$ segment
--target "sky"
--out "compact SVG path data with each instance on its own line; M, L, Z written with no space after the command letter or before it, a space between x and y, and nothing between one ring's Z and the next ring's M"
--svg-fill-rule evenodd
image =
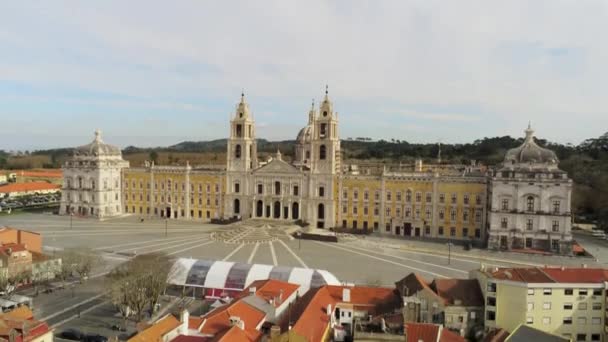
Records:
M322 99L326 84L339 117L340 137L368 137L434 143L470 142L485 137L509 135L519 137L530 121L538 137L561 143L575 143L608 132L608 0L580 0L376 1L340 0L212 1L31 1L1 1L0 6L0 149L16 150L79 146L92 140L95 129L101 129L105 141L120 146L166 146L186 140L200 141L227 137L229 121L243 90L256 120L257 137L272 140L293 139L306 123L312 100Z

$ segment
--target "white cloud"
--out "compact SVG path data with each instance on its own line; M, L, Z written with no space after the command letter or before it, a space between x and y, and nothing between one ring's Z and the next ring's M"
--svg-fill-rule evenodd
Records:
M349 114L358 110L344 104L358 102L381 111L387 101L409 108L424 105L447 110L399 110L400 120L417 119L421 141L439 123L465 122L471 125L443 131L447 139L469 141L484 135L520 134L522 127L531 119L542 136L553 140L574 142L603 133L608 125L606 86L608 75L608 44L602 36L608 29L608 2L591 0L501 1L334 1L313 0L302 2L281 0L261 2L234 1L206 2L195 1L159 2L141 1L107 1L93 5L79 2L13 4L0 15L0 80L17 80L33 84L58 85L149 98L152 106L163 106L181 96L190 99L203 95L234 102L242 88L246 89L253 111L280 120L271 125L291 124L296 111L304 124L308 107L295 104L302 98L319 97L326 81L340 111L343 135L396 135L398 124L388 128L372 123L363 127L348 125ZM206 112L197 105L177 102L178 110ZM13 58L8 65L2 60L14 55L28 58ZM9 43L14 50L2 49ZM371 112L379 119L381 112ZM273 103L282 109L273 109Z

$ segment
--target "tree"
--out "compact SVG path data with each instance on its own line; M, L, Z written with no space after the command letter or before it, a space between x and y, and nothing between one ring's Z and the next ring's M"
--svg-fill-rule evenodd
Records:
M146 308L148 308L151 315L153 314L159 301L160 297L165 291L169 274L171 267L171 262L167 255L163 253L151 253L139 255L115 268L108 276L109 291L111 300L125 319L126 320L131 311L140 321Z
M70 248L62 251L59 256L62 258L61 267L58 273L58 277L64 282L70 277L77 274L81 281L86 280L93 268L102 264L103 260L100 255L91 249L87 248Z
M150 160L156 164L158 161L158 153L154 150L150 152L149 155Z

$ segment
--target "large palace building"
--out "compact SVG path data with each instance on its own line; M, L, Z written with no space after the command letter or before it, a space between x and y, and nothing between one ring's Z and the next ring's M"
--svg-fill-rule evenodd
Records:
M418 160L414 166L366 164L342 164L338 118L327 92L317 110L314 105L308 113L308 124L297 134L295 159L287 163L279 153L263 162L257 156L255 125L251 111L243 95L230 122L226 166L160 166L149 163L141 167L131 167L123 160L119 149L103 143L98 131L93 143L75 149L73 158L65 163L61 213L86 215L101 218L127 214L149 217L202 221L231 218L275 220L286 222L303 221L313 228L342 228L359 229L381 234L453 241L468 241L493 248L512 249L535 248L566 254L571 252L571 220L570 207L572 182L565 173L557 168L557 157L553 152L540 147L534 142L532 129L528 127L524 144L507 152L503 165L494 169L484 167L440 164L424 165Z

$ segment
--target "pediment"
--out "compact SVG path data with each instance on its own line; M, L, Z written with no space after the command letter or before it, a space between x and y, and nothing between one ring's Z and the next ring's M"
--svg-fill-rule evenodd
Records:
M260 167L253 172L256 174L266 174L264 173L273 174L280 173L299 174L301 173L299 169L284 161L276 159L274 159L265 165Z

